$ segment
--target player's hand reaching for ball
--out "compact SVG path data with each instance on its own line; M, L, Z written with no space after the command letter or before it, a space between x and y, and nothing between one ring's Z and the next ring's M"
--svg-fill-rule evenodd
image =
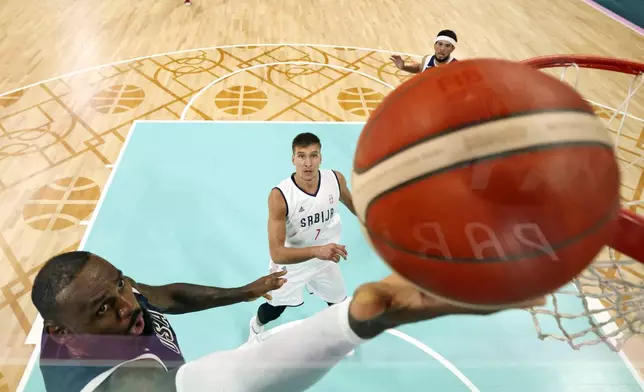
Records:
M326 260L333 261L337 263L342 258L346 260L348 254L346 250L346 246L332 243L316 248L315 253L315 257L322 260Z
M396 274L393 274L378 282L368 283L361 286L355 291L349 310L351 327L361 338L371 338L383 332L387 329L410 323L432 319L442 316L458 314L483 315L492 314L504 309L493 310L471 309L450 304L437 299L423 292ZM543 296L511 307L518 309L544 305L546 301Z
M397 68L402 70L404 66L404 61L401 56L397 55L393 55L389 58L394 62L394 64Z
M281 288L287 280L283 277L287 272L285 269L260 278L253 282L248 284L242 288L243 291L246 296L245 302L250 302L262 297L268 300L273 299L269 292Z

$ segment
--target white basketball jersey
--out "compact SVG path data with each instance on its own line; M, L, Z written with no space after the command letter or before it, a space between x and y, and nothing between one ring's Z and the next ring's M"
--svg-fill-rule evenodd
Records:
M320 177L317 192L309 194L297 186L293 175L279 183L277 187L285 198L287 208L286 217L286 235L285 246L298 248L325 245L331 243L339 243L342 225L339 213L340 192L339 181L333 170L319 170ZM326 266L328 261L313 259L301 264L312 264L311 262L322 262Z

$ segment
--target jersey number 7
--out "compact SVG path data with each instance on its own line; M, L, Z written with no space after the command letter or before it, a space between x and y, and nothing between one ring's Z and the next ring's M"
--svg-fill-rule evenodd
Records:
M319 236L321 230L320 229L316 229L316 235L314 240L318 240L317 239Z

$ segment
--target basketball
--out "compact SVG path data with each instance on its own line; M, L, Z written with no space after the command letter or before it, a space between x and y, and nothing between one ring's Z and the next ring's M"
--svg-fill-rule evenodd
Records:
M367 122L358 140L353 163L352 188L355 209L367 239L378 254L395 272L432 295L456 304L492 309L514 304L555 291L583 271L613 236L619 206L619 173L611 135L587 103L571 86L529 66L502 60L480 59L456 62L425 72L406 81L386 97Z

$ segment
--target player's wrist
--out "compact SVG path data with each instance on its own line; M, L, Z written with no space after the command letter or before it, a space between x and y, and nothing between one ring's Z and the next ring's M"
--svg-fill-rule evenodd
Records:
M322 247L320 246L314 246L309 248L311 253L310 254L311 257L309 258L321 258L320 251Z
M248 284L240 287L229 289L229 298L235 302L233 303L243 302L247 301L257 296L253 292L252 283Z
M365 320L361 320L355 317L353 313L352 309L354 309L353 305L353 298L352 298L348 308L348 321L350 329L361 339L371 339L379 335L387 330L393 326L387 325L379 320L375 319Z

